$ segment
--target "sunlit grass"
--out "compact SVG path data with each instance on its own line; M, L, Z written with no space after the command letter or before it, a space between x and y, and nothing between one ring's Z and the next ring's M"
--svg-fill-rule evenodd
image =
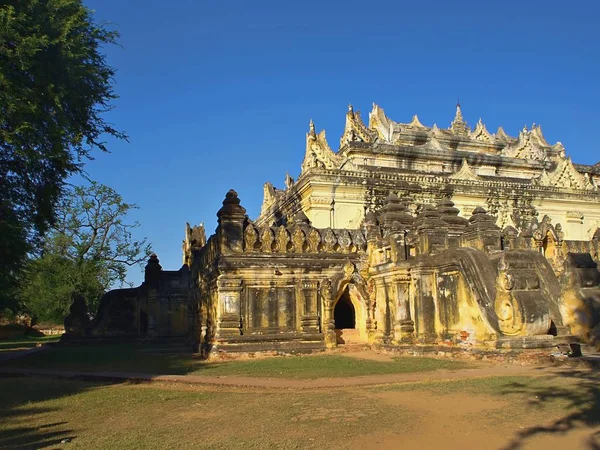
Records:
M394 434L399 449L405 436L417 436L422 426L433 421L432 408L444 408L435 418L448 418L448 425L460 418L461 432L478 429L498 430L508 443L516 438L528 443L529 435L518 437L520 432L537 429L538 424L569 424L564 418L575 417L577 426L584 421L593 426L599 424L598 391L593 382L580 387L573 379L554 377L490 377L444 382L418 382L388 387L342 388L323 390L263 390L239 388L214 388L181 384L109 384L43 379L0 379L0 448L139 449L169 448L186 449L260 449L269 448L292 449L334 449L357 448L357 442L377 442L378 436ZM476 413L456 413L455 402L490 405ZM411 402L398 402L390 394L402 396L411 393ZM61 444L62 439L70 439L69 444ZM482 442L473 442L480 449Z
M178 353L174 350L167 348L160 352L142 345L123 344L119 345L67 346L49 349L43 352L16 359L8 363L11 367L92 372L103 371L160 374L226 376L274 377L308 379L324 377L350 377L370 375L432 371L440 369L463 369L471 367L464 362L417 357L397 357L388 362L354 358L346 356L325 354L315 355L277 357L221 362L207 362L186 353Z

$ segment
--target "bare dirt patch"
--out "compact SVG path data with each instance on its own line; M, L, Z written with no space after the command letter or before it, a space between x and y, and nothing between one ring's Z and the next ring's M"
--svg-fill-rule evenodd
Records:
M376 352L372 350L361 350L357 351L351 351L340 353L346 356L358 359L362 359L381 362L392 362L394 361L392 357L388 355Z
M513 450L523 449L546 450L550 448L571 449L600 449L600 423L597 416L598 407L596 389L581 397L580 411L572 407L572 403L580 403L571 397L564 387L569 385L571 390L577 381L575 377L568 383L552 378L545 378L523 390L516 387L514 393L510 392L511 381L499 393L497 387L489 387L490 395L475 394L468 389L473 387L472 379L465 392L455 392L461 381L456 382L448 394L439 393L444 390L439 385L431 390L410 390L373 392L373 396L385 404L401 408L418 422L413 433L408 434L391 431L363 435L353 441L352 448L377 449L392 449L403 448L463 450L467 448ZM555 388L542 384L558 382ZM524 383L530 383L531 377L523 378Z

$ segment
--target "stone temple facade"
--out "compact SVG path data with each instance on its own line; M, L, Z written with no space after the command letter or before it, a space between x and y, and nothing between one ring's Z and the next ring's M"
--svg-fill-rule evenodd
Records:
M600 163L593 166L572 163L561 143L549 144L536 124L511 138L502 128L491 134L480 120L473 129L464 120L459 105L449 128L425 127L415 115L410 124L390 121L381 108L374 104L367 126L350 106L338 151L332 151L322 130L318 135L312 122L307 135L305 157L297 181L287 175L283 190L266 183L260 217L250 220L235 191L229 190L218 213L218 228L207 240L203 226L187 227L183 246L184 266L178 271L163 271L155 256L148 263L145 282L138 288L107 293L94 320L82 319L82 306L72 308L65 338L120 337L186 337L193 349L204 353L271 350L304 351L336 346L351 342L400 347L425 345L466 346L484 348L545 348L561 342L594 341L600 338L600 273L598 269L600 230ZM119 314L127 303L127 317Z

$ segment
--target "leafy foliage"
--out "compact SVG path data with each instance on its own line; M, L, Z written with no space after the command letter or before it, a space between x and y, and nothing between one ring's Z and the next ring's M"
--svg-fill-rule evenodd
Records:
M40 238L54 222L56 204L62 193L67 176L81 171L84 161L94 149L107 150L103 137L126 138L123 134L116 130L102 118L103 113L111 109L111 103L116 97L111 86L115 71L107 63L100 49L103 45L116 43L117 33L106 29L94 22L91 11L84 6L81 0L9 0L0 2L0 191L0 306L7 304L17 284L19 273L29 253L38 251Z
M61 322L68 312L72 295L76 293L84 296L92 311L94 311L101 296L114 284L124 285L127 268L142 263L151 254L151 246L144 240L133 240L131 232L140 224L125 222L128 212L138 207L134 204L125 203L120 195L110 188L101 184L93 182L88 186L73 187L58 205L58 212L55 226L49 231L41 256L31 261L26 270L26 281L21 290L21 297L25 306L32 312L37 319Z

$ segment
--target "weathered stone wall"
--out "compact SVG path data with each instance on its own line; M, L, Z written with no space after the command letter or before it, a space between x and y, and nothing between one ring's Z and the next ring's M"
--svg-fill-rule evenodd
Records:
M317 133L312 121L306 137L306 152L298 181L286 174L284 190L266 182L260 217L251 222L235 191L229 191L219 212L216 233L207 240L203 225L186 228L183 250L184 267L178 272L162 271L155 256L148 263L145 282L137 289L108 292L95 319L90 321L81 301L76 302L68 321L68 334L78 335L179 336L187 332L193 349L200 351L308 350L350 341L390 345L434 343L504 347L542 347L562 338L600 339L600 276L598 271L600 230L600 166L573 164L561 143L548 144L539 125L523 129L513 138L501 129L491 134L480 120L473 129L465 123L459 104L450 128L425 127L415 115L409 124L390 121L381 108L374 104L367 126L350 106L337 153L330 148L324 131Z
M220 223L215 235L191 257L192 291L199 293L199 299L193 298L199 326L193 329L199 338L193 339L204 351L305 350L335 345L340 341L334 311L340 302L347 301L354 313L356 341L373 344L427 344L434 343L482 345L496 347L543 347L569 335L574 321L565 321L564 294L557 276L563 273L564 262L569 258L569 248L586 248L592 251L597 242L581 244L563 240L560 226L552 226L548 219L535 221L522 233L511 227L500 230L494 218L479 206L468 219L460 217L452 201L446 198L433 205L413 205L411 197L401 198L391 193L376 214L369 213L359 230L315 229L301 211L278 226L257 226L246 217L235 192L230 190L218 215ZM591 312L587 334L597 320ZM229 225L227 229L220 228L223 221Z
M565 241L560 224L553 225L546 216L539 223L536 218L521 232L510 226L500 230L494 217L478 206L469 218L462 218L451 200L443 198L435 204L414 204L413 197L390 194L377 212L369 212L359 229L315 228L301 210L291 217L283 217L280 226L259 226L248 219L235 191L229 191L218 214L217 232L206 241L202 230L187 232L183 248L186 265L178 272L163 271L155 255L147 263L145 282L138 288L108 292L94 321L86 320L82 303L77 301L66 325L70 337L113 336L188 336L192 348L207 355L218 352L278 350L287 351L310 351L349 342L394 346L432 344L480 346L507 348L547 347L566 339L598 339L600 318L600 273L597 266L599 232L590 242Z
M149 260L145 270L145 281L137 288L111 290L103 296L97 312L89 312L84 299L80 297L75 298L70 313L65 319L65 340L76 340L94 338L112 338L127 339L150 338L188 338L191 329L188 313L189 270L185 265L178 271L163 271L155 254Z
M275 227L257 227L246 217L235 192L230 190L218 215L220 225L204 247L198 248L190 255L192 280L190 303L191 317L200 324L192 329L193 334L200 330L200 337L191 341L203 351L224 349L249 351L253 349L276 348L303 349L322 348L325 344L334 299L329 298L339 294L331 289L341 289L343 268L352 266L352 272L345 277L352 279L356 265L366 253L366 240L361 230L314 229L303 214L298 214L288 224ZM331 280L338 280L331 288Z

